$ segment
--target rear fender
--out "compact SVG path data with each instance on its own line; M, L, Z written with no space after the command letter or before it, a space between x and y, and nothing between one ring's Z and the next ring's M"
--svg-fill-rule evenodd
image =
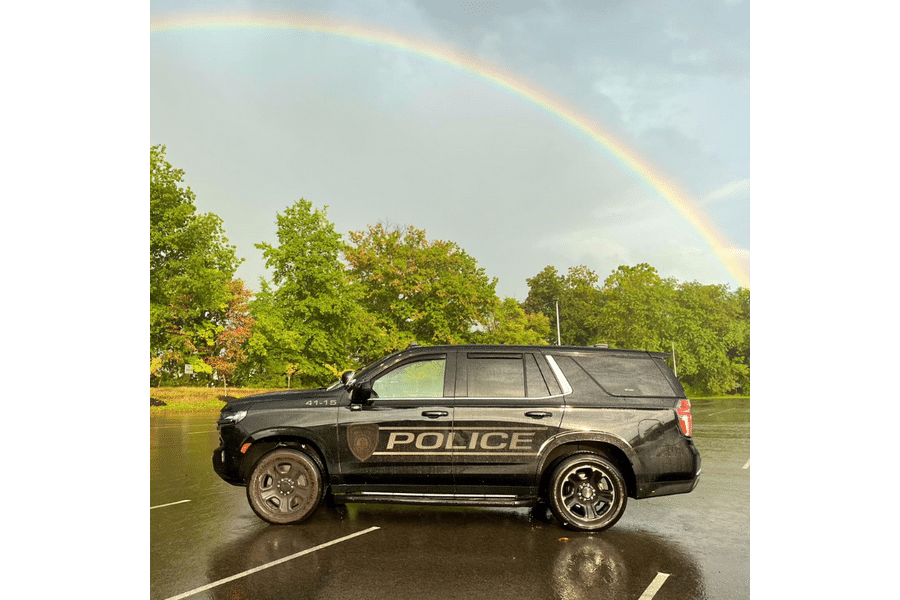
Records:
M627 482L630 496L636 493L636 474L642 471L642 464L634 449L627 441L611 433L586 431L564 433L547 440L541 450L535 480L540 482L541 488L538 492L543 493L543 488L550 474L549 472L558 461L565 457L578 452L600 452L604 453L617 464Z

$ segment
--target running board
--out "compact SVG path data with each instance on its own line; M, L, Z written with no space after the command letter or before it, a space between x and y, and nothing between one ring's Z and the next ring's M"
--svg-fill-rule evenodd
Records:
M348 503L412 504L433 505L478 506L522 507L533 506L536 502L536 498L527 498L511 495L446 494L385 493L377 492L361 492L348 494L334 494L334 501L339 504Z

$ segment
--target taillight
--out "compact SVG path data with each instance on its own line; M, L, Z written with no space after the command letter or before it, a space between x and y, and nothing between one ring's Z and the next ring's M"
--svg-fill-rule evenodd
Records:
M692 424L691 405L690 400L685 398L680 401L676 411L681 429L683 434L689 437L692 435Z

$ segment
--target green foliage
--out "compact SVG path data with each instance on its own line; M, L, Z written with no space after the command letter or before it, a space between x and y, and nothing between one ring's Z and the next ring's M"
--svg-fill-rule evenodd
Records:
M749 393L749 291L743 288L734 293L720 285L703 285L693 282L681 284L678 291L676 317L673 328L679 377L686 383L707 396L725 393Z
M530 291L524 303L496 297L496 279L489 279L476 260L452 241L428 240L424 230L377 225L351 233L347 245L325 213L302 198L276 217L278 244L258 243L272 274L271 281L262 280L255 296L233 277L239 262L217 215L196 213L194 193L184 184L184 173L165 161L165 146L153 146L150 153L150 385L204 385L216 377L231 386L251 383L267 387L309 387L330 384L346 369L355 369L417 340L420 344L556 344L557 336L556 309L559 305L562 344L587 346L602 342L617 347L676 353L670 360L688 391L700 395L750 394L750 290L664 279L648 264L618 267L601 284L598 274L584 265L569 268L565 276L549 265L527 281ZM195 375L184 377L185 364L190 364Z
M522 306L529 315L543 314L549 319L550 330L545 336L546 343L557 344L557 331L556 314L558 301L560 316L560 337L563 345L589 345L594 343L598 333L597 310L602 304L602 296L598 287L599 276L584 265L569 268L566 276L559 275L555 267L547 266L534 277L526 280L529 286L529 294Z
M189 187L182 187L184 172L165 161L165 146L153 146L150 151L150 350L151 360L159 358L162 364L152 373L163 378L177 377L186 362L196 362L192 356L213 346L221 326L212 316L226 307L231 297L229 286L239 262L224 233L221 219L212 213L197 214L194 204L195 196ZM207 370L198 366L201 373Z
M672 328L676 283L674 279L662 279L655 268L643 263L633 267L621 266L606 279L602 290L603 302L597 313L598 335L595 342L605 342L614 347L638 349L653 351L668 351L672 338Z
M545 345L551 333L550 320L541 313L531 314L526 313L518 302L512 298L507 298L502 301L497 301L482 326L482 330L472 333L472 339L473 343L519 345Z
M545 336L545 341L550 344L557 344L557 302L563 298L564 292L564 278L559 275L555 267L547 266L535 276L525 280L529 287L529 293L522 305L525 312L532 315L542 314L548 318L552 330Z
M555 344L555 298L559 299L563 344L588 345L605 342L612 347L674 353L670 360L687 389L701 395L749 394L750 374L749 347L749 291L743 288L731 293L726 286L683 283L661 277L655 269L646 263L633 266L619 266L598 289L596 275L584 266L570 268L567 277L560 276L554 267L549 266L527 281L530 288L529 295L523 306L529 314L550 314L552 331L547 340Z
M470 342L474 327L487 319L496 299L496 279L490 280L478 263L455 243L437 240L428 241L425 230L392 228L379 224L366 230L349 233L352 244L345 249L345 257L353 280L362 288L362 305L375 320L375 326L384 333L382 340L384 350L397 341L415 340L423 344L456 344Z
M256 244L263 252L267 267L272 270L274 287L261 280L262 290L252 305L252 312L257 324L256 330L249 340L249 353L257 372L266 380L277 378L286 386L289 366L297 384L305 387L325 384L333 380L333 371L349 364L349 348L361 337L360 324L368 322L359 305L359 290L349 280L340 259L344 245L341 237L327 218L326 209L313 209L311 202L301 199L277 216L278 246L265 243Z

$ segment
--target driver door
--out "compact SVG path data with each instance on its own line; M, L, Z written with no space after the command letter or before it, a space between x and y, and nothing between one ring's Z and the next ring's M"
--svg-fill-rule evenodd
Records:
M381 493L453 493L453 467L452 435L453 413L452 401L455 376L455 352L432 354L419 354L389 367L371 377L373 393L370 401L361 407L350 405L338 407L338 441L343 488L346 493L376 492Z

